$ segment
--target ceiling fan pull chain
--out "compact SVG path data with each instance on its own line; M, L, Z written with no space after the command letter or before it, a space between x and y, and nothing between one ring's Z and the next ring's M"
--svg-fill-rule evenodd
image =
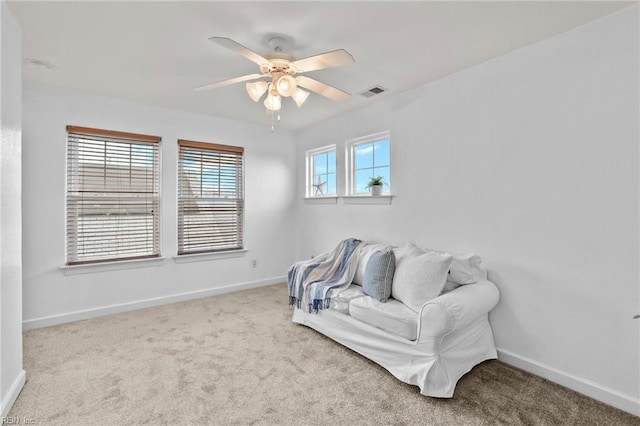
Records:
M275 113L271 112L271 132L273 133L275 129L274 126L273 118Z

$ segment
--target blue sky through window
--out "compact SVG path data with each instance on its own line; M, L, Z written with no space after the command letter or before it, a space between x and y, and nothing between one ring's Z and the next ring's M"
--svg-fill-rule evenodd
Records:
M355 145L353 149L354 161L354 194L364 194L370 192L366 187L371 177L382 176L386 184L383 189L384 192L389 192L391 183L390 174L390 140L387 138L377 141Z

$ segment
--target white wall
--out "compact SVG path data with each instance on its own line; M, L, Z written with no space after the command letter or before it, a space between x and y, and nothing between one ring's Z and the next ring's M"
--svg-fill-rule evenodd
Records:
M639 415L639 322L631 319L639 308L639 159L638 6L634 7L408 92L385 99L369 107L298 132L298 259L332 249L340 239L352 236L366 240L402 244L410 239L430 248L479 253L501 293L501 301L490 317L501 359ZM344 140L389 129L392 135L393 205L320 205L304 203L304 156L306 150L337 142L340 168L344 165Z
M22 367L22 267L21 250L22 246L21 227L21 48L21 31L3 0L0 4L0 128L1 134L0 157L0 355L0 417L5 417L25 383L25 373Z
M24 318L26 328L35 327L164 302L283 281L295 253L293 228L295 188L294 147L290 132L281 131L270 133L270 128L170 110L137 105L124 101L67 91L26 86L24 90L23 138L24 272ZM162 255L168 258L162 265L78 275L64 275L60 268L65 262L65 198L66 136L65 125L74 125L161 136L161 233ZM177 264L172 257L177 253L176 204L177 138L241 146L245 147L245 247L249 250L244 257ZM253 259L258 261L257 269L250 266Z

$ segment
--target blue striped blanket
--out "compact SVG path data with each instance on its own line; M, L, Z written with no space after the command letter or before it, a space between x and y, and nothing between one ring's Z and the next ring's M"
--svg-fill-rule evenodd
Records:
M297 262L288 269L289 305L295 305L299 310L305 305L310 313L329 308L332 293L349 286L356 272L358 256L362 243L360 240L351 238L341 241L333 251L325 253L311 260Z

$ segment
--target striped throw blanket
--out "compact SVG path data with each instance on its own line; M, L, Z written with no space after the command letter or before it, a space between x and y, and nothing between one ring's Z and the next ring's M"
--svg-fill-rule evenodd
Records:
M343 289L349 286L356 272L359 251L362 245L360 240L351 238L343 240L333 251L321 255L313 259L298 262L291 266L288 271L289 304L301 309L303 305L308 308L309 313L329 308L331 300L331 292Z

